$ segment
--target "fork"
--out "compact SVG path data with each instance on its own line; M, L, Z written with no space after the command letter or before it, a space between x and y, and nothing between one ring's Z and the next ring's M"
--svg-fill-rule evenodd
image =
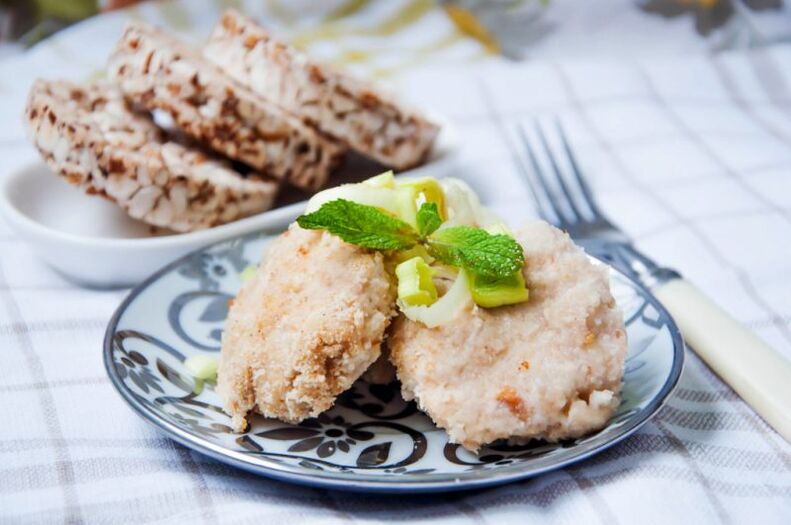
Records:
M584 177L560 123L556 121L556 134L561 146L552 146L538 121L534 125L536 139L531 140L525 127L517 129L526 155L517 159L518 168L526 181L541 217L565 231L590 253L606 261L636 279L650 289L671 314L678 325L686 343L771 426L787 441L791 442L791 363L775 350L749 331L673 269L662 267L636 249L630 238L602 213ZM544 154L544 168L539 160L540 151Z

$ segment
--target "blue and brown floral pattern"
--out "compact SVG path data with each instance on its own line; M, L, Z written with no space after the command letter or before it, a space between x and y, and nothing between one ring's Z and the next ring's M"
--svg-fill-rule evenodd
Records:
M330 417L326 414L321 414L316 418L309 419L296 426L288 426L265 431L257 434L260 438L280 440L295 441L287 450L291 452L306 452L314 450L319 458L329 458L337 451L347 453L360 441L367 441L373 439L374 434L367 431L350 428L350 424L341 416Z
M115 355L114 366L115 372L120 378L127 379L137 386L144 393L149 393L150 390L155 390L159 392L163 392L160 383L161 379L150 370L148 360L144 355L137 351L133 350L126 350L122 345L118 345L117 351Z
M178 273L186 278L197 281L199 290L218 290L222 281L240 273L249 263L245 261L243 254L244 244L241 240L229 244L220 250L200 252L187 256L183 265L179 267Z

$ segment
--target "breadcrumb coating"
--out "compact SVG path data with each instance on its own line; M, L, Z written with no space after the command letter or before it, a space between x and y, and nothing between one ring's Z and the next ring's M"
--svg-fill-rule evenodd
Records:
M516 237L524 249L526 261L524 274L530 293L529 302L492 309L473 307L459 312L450 323L431 329L400 316L392 325L389 343L391 359L395 365L405 399L414 398L439 426L447 430L451 440L474 452L484 444L500 439L523 442L537 437L551 441L582 436L605 426L618 406L627 345L622 315L611 295L606 267L593 264L582 250L564 233L544 222L534 222L517 231Z
M293 225L267 249L255 276L244 285L231 306L223 336L217 389L237 431L245 430L247 413L252 411L289 422L296 423L330 409L338 395L349 388L380 355L380 347L394 310L395 290L380 253L372 252L346 243L329 233L303 229Z

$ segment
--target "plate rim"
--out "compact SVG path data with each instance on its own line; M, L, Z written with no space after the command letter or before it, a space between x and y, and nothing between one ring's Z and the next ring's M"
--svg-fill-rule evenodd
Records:
M677 387L685 364L685 343L673 317L648 288L617 268L598 258L600 262L617 273L643 292L652 306L668 319L667 324L673 347L673 359L667 378L658 392L638 417L631 421L614 437L576 455L542 467L502 472L487 470L488 475L469 479L456 478L451 480L416 480L392 479L385 481L379 477L357 474L353 477L331 471L318 471L309 474L292 471L286 466L263 457L254 462L246 454L228 449L184 430L163 418L135 399L116 372L112 358L114 335L121 317L135 299L155 282L191 257L221 244L247 239L276 236L264 230L236 236L206 245L190 252L165 265L133 288L114 311L105 331L102 351L104 367L113 387L132 409L147 422L181 445L221 462L263 477L310 487L352 492L385 493L426 493L453 492L495 486L531 478L575 464L614 446L633 434L648 422L666 403Z

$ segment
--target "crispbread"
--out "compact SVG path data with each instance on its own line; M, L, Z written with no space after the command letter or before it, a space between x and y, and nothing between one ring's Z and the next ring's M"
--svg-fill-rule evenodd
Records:
M403 170L416 165L425 159L438 132L438 126L383 94L369 84L337 71L326 65L312 61L306 55L292 47L276 40L252 20L233 10L227 10L204 49L204 54L221 68L242 83L356 150L384 164Z
M169 113L176 126L195 139L228 157L242 162L257 170L305 189L318 189L326 182L332 168L338 164L344 148L294 116L233 80L201 55L160 31L144 24L135 23L127 26L109 60L110 75L126 95L149 110L159 109Z
M103 81L83 86L64 81L52 82L37 80L31 89L27 104L25 120L31 139L53 170L88 193L102 195L115 202L131 216L150 224L182 232L209 227L269 209L277 191L277 183L255 176L244 178L230 168L227 163L210 159L198 150L170 141L154 124L148 116L134 112L117 88Z

